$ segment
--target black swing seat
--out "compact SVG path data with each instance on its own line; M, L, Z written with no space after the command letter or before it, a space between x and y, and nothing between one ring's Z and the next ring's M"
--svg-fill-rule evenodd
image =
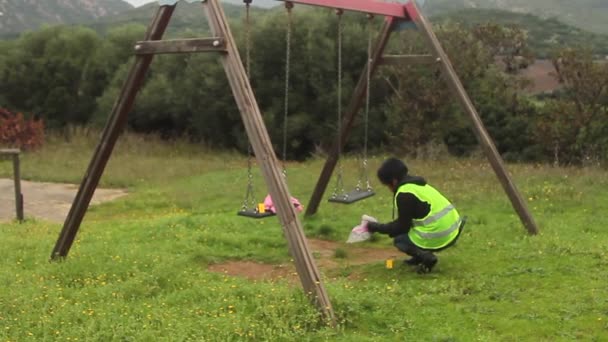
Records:
M237 214L237 215L256 219L268 217L275 216L275 213L268 211L261 213L258 210L254 209L247 209L243 210L240 210Z
M374 196L375 192L373 190L361 189L355 189L347 193L335 195L333 195L327 200L330 202L344 204L351 204L364 199Z

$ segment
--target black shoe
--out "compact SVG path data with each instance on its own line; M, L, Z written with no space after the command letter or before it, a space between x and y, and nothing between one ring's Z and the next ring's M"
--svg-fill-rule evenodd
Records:
M409 259L404 261L404 265L405 264L409 266L416 266L421 264L422 263L422 259L418 257L413 257Z
M425 255L422 261L419 265L418 268L418 272L419 274L430 273L438 261L436 256L434 254L430 253L426 255Z

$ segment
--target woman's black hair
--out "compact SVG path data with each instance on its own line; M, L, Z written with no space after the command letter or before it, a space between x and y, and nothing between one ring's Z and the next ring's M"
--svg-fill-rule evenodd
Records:
M377 172L377 176L381 183L385 185L392 185L393 180L397 180L398 183L404 180L408 173L408 169L406 165L400 160L396 158L390 158L385 160Z

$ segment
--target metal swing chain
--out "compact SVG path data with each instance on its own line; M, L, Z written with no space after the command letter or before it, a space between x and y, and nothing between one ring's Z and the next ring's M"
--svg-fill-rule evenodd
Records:
M248 181L247 189L244 201L242 206L242 210L246 210L251 208L255 205L255 200L253 183L252 162L252 156L251 158L252 149L249 144L248 151L248 169L247 178L248 176L247 183Z
M251 61L250 54L251 50L250 37L251 30L250 26L250 5L252 1L253 0L244 0L246 6L245 29L245 41L246 55L245 60L246 58L246 64L245 66L248 79L250 79L251 75L250 74L251 67L250 62Z
M253 176L252 167L253 169L252 147L251 143L248 143L247 176L247 189L244 201L243 200L242 210L247 210L255 206L255 201L253 181ZM250 43L250 6L251 0L244 0L246 5L245 28L245 48L246 52L245 57L245 63L246 73L249 80L250 78L250 52L251 48Z
M336 179L336 183L332 197L337 197L339 192L343 196L345 193L343 183L343 168L341 160L342 148L341 144L342 140L342 68L342 36L343 32L342 21L343 10L339 9L335 11L338 16L338 44L337 48L338 62L338 83L337 88L338 106L338 119L337 126L338 130L337 139L337 153L338 173Z
M373 61L372 50L373 28L373 15L368 14L368 33L367 56L366 81L366 101L365 105L364 128L364 144L362 172L366 183L366 190L371 191L372 189L369 178L368 161L368 141L369 123L370 101L371 93L370 95L371 83L371 70Z
M364 141L362 161L360 169L360 173L356 188L357 192L361 190L363 186L363 179L365 179L366 190L371 191L372 189L370 184L368 168L368 129L370 105L370 92L372 56L372 33L373 15L369 14L367 15L368 21L367 27L368 35L367 46L366 79L366 93L364 115Z
M293 19L292 13L293 3L289 2L285 2L285 6L287 10L288 21L286 35L286 52L285 75L284 115L283 120L283 134L282 157L282 172L284 177L287 178L286 160L287 162L287 144L289 103L290 75L291 44L292 35Z

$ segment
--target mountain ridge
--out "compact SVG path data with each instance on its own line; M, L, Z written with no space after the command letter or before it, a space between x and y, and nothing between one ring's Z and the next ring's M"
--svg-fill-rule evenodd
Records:
M15 35L24 31L37 29L46 24L73 24L80 23L84 24L106 16L121 13L133 8L133 6L122 0L0 0L0 35L4 36Z
M553 18L544 19L532 14L523 14L494 9L464 9L440 15L433 16L433 24L440 25L449 22L457 22L467 27L471 28L476 25L489 23L508 26L512 25L519 28L525 32L530 47L538 58L549 58L554 50L560 47L567 46L589 47L593 53L599 56L608 56L608 35L595 33L573 26Z
M128 21L130 16L139 19L143 15L152 12L156 2L147 4L136 8L123 0L0 0L0 36L14 36L24 31L37 29L44 24L77 24L94 25L99 22ZM608 4L608 0L579 0L575 3L569 0L536 0L532 2L524 0L418 0L425 14L430 17L444 16L467 9L487 9L508 10L515 13L530 14L546 19L556 19L567 24L595 33L608 34ZM280 2L273 0L254 0L253 6L262 9L278 6ZM224 5L243 6L243 0L221 0ZM183 7L187 3L182 3L178 8Z
M554 18L567 24L595 33L608 34L608 0L536 0L532 1L526 0L426 0L423 8L426 16L441 15L446 14L450 12L473 8L482 9L498 9L518 13L535 15L544 19L549 19Z

